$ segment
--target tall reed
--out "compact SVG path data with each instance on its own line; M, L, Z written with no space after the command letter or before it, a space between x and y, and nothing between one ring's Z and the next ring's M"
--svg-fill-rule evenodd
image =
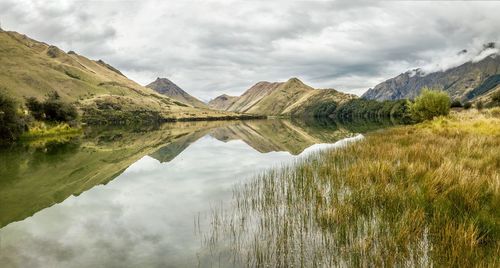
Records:
M212 228L205 238L206 245L212 249L212 254L232 252L232 260L240 265L276 267L387 266L491 266L500 267L500 243L500 119L497 112L471 112L457 113L412 126L399 127L366 135L366 139L339 149L322 152L290 165L262 174L249 183L237 187L234 192L234 203L230 209L214 209L212 216Z

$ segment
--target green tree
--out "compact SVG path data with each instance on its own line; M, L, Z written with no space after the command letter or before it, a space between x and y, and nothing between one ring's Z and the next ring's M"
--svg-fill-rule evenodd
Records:
M19 114L17 106L15 101L9 97L2 93L0 93L0 141L12 141L18 139L20 135L25 131L25 125L21 115Z
M34 97L29 97L27 98L26 99L26 106L30 113L34 118L38 120L42 120L44 116L44 109L43 104Z
M415 120L419 121L430 120L436 116L447 115L449 112L451 103L450 98L447 93L438 90L434 90L427 88L423 88L420 95L415 99L415 102L410 105L410 109L411 113Z
M49 121L66 122L71 122L76 120L78 115L76 107L72 104L68 103L62 101L59 95L55 90L47 95L47 99L43 102L39 102L35 97L30 97L26 99L26 105L31 114L35 119L40 120L44 119Z

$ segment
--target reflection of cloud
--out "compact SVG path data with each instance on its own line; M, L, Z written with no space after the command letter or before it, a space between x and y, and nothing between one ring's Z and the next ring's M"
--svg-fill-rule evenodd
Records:
M32 266L63 267L72 266L79 267L88 266L111 267L194 266L198 263L194 257L200 245L194 231L194 221L199 213L207 212L213 204L230 199L234 185L250 178L254 175L265 170L297 159L314 151L332 146L327 144L317 145L308 148L298 157L286 152L259 153L239 139L223 143L209 136L205 136L191 145L170 162L162 163L148 156L143 157L114 180L104 186L97 186L77 197L72 196L61 203L41 211L32 217L20 222L13 223L0 230L2 241L0 245L0 260L12 261L20 266ZM201 222L203 228L208 222Z

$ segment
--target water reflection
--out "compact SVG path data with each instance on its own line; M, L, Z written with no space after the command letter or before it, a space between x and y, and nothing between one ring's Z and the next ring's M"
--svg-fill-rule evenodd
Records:
M199 214L209 212L211 204L229 201L234 185L268 168L291 161L309 152L330 146L337 141L357 135L341 125L332 122L319 124L285 120L260 120L254 121L174 123L149 128L119 129L88 129L83 136L60 142L54 140L44 144L20 146L4 149L0 154L0 228L0 262L3 267L156 267L211 265L205 258L202 264L196 256L202 256L200 243L195 233L194 226ZM197 222L196 227L205 228L208 222Z

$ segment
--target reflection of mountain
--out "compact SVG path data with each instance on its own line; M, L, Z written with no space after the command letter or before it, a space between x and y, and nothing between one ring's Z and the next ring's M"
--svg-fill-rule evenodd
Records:
M273 151L287 151L294 155L300 154L305 149L315 144L322 143L332 143L344 138L348 137L352 134L344 129L338 128L334 122L326 128L298 121L280 120L267 120L263 121L244 121L237 124L227 126L215 129L211 132L211 136L221 141L238 140L242 140L250 146L261 153L265 153Z
M206 129L202 129L204 130L187 133L173 142L159 149L155 152L149 155L157 160L162 163L169 162L171 161L178 155L192 144L205 135L206 135L207 131Z
M154 129L91 129L82 137L69 142L52 142L36 146L20 146L0 151L0 228L12 222L22 220L45 208L61 202L72 195L78 195L97 185L106 184L122 173L125 169L145 155L149 155L161 162L171 161L191 144L208 134L222 141L240 139L259 152L286 151L296 155L312 145L319 143L330 143L352 135L349 131L330 121L319 124L311 122L280 120L255 120L253 121L240 121L182 122L163 125Z
M201 130L217 126L221 122L187 122L185 123L166 124L155 130L136 130L114 129L103 131L94 131L82 138L66 143L53 142L37 147L21 146L0 151L0 228L14 221L22 220L45 208L62 201L72 195L77 195L97 185L107 183L119 175L129 166L145 155L155 152L159 147L181 141Z

